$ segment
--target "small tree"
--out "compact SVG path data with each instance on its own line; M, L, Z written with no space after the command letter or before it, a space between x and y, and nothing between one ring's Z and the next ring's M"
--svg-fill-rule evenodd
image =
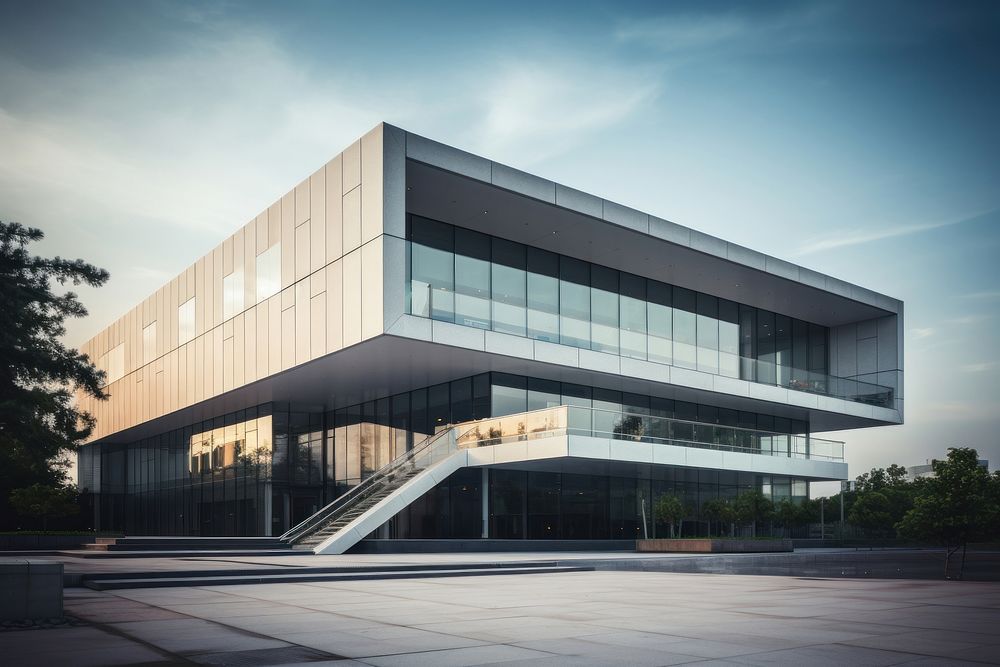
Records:
M891 509L891 502L887 493L880 490L866 490L858 493L857 497L848 514L848 518L852 524L881 536L893 530L895 523Z
M947 460L933 462L934 477L926 479L919 487L913 508L906 514L897 527L901 535L917 539L929 540L946 547L944 571L948 578L950 559L961 547L962 557L958 578L963 576L967 544L971 541L992 539L1000 534L1000 476L992 476L978 465L978 453L972 448L949 448Z
M788 498L784 498L774 505L774 516L783 530L787 530L790 537L792 529L799 525L803 522L804 510L799 504Z
M728 526L731 535L732 531L732 523L735 517L735 508L728 498L712 498L704 502L700 513L709 521L709 537L711 537L711 524L713 521Z
M743 493L738 496L736 502L736 512L737 520L742 523L752 523L752 536L756 538L756 531L757 525L771 517L773 513L773 502L759 490L755 489Z
M79 513L79 507L76 490L70 487L60 486L48 486L37 483L29 487L14 490L10 494L10 502L16 513L20 516L40 520L42 530L48 530L48 519L57 519L75 515Z
M659 496L653 508L655 518L669 524L670 530L670 537L674 539L675 533L675 524L677 524L683 519L685 512L684 504L678 496L670 494L664 494ZM678 527L677 536L680 537L680 531Z

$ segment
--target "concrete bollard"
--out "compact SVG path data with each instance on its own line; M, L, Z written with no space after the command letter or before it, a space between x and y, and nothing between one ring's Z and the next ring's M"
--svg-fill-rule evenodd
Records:
M0 559L0 620L16 620L63 617L63 563L24 559Z

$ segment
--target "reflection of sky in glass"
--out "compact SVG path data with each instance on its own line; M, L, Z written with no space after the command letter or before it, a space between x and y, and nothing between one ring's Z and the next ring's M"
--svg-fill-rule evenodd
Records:
M276 244L256 257L256 283L257 303L266 299L280 291L280 244Z

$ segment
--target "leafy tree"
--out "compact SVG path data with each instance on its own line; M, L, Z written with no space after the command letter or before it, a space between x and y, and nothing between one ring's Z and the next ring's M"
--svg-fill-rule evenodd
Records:
M889 488L903 488L908 484L906 468L896 464L892 464L886 468L874 468L868 473L864 473L856 478L856 487L858 492L873 491L879 491Z
M958 577L962 578L964 572L965 554L968 542L992 539L1000 536L1000 475L991 475L978 465L978 453L972 448L949 448L946 460L933 462L934 476L925 480L920 486L912 509L908 511L898 526L901 535L917 539L927 540L943 545L946 549L944 569L947 578L951 558L960 548L963 552Z
M103 373L95 368L87 356L63 345L59 338L65 334L64 320L68 317L83 317L88 313L73 292L55 293L54 284L100 286L108 279L108 272L81 261L32 256L28 245L43 239L43 232L14 223L0 223L0 311L4 324L0 329L0 518L11 522L10 491L39 484L58 487L66 478L67 456L92 432L93 418L73 405L71 391L74 386L94 397L103 398Z
M887 492L874 490L869 490L859 493L847 516L851 523L866 530L883 536L892 531L897 521L891 511L891 501Z
M77 515L80 510L75 489L68 486L50 486L36 483L26 488L16 489L10 493L10 503L19 516L40 520L42 530L48 530L48 519L55 519Z
M802 507L797 503L789 498L783 498L774 505L774 516L780 526L791 533L791 530L803 523L805 514Z
M735 519L736 513L733 503L728 498L712 498L704 502L701 509L702 514L709 522L709 536L711 536L711 522L717 522L725 526L729 526L729 532L732 533L732 524Z
M656 519L668 523L670 527L670 537L674 539L675 533L675 525L680 523L686 512L683 501L678 496L670 494L661 494L653 507L653 512ZM678 525L677 537L680 537L680 530Z
M845 495L845 506L846 516L851 523L870 533L885 537L894 535L895 527L912 507L914 496L920 484L908 480L906 469L896 464L892 464L886 468L873 468L870 472L857 476L855 492Z
M757 526L771 517L773 513L773 502L759 490L755 489L740 494L736 500L736 519L741 523L750 523L752 527L752 535L756 538Z

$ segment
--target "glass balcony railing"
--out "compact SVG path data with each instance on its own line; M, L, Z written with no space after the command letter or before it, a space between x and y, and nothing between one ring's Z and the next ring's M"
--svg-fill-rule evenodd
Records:
M800 434L787 434L639 414L573 406L560 406L523 413L459 424L457 444L460 449L522 441L561 435L583 435L620 440L792 458L842 462L844 458L844 443Z
M618 338L621 343L594 345L585 348L612 352L624 357L642 359L738 379L882 407L893 407L894 391L891 387L801 369L773 361L740 356L735 349L708 348L679 340L621 329L553 313L539 313L536 319L550 318L555 332L560 326L572 328L574 332L589 331L592 326L600 329L602 340ZM411 281L410 314L442 320L438 313L447 314L443 319L467 326L527 337L525 321L536 314L531 309L517 308L486 298L456 294L452 291L433 288L428 284ZM532 338L581 347L579 337L561 341L558 332ZM455 314L457 299L462 299L461 316ZM656 357L645 352L656 348ZM496 313L509 313L505 319ZM519 314L515 317L510 315L515 309Z

